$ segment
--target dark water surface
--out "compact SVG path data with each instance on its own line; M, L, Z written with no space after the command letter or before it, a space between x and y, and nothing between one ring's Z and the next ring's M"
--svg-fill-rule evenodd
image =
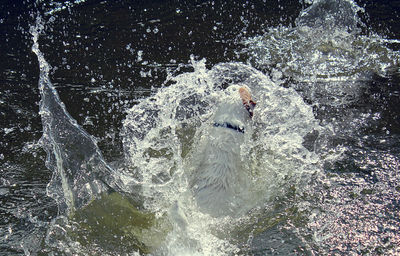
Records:
M0 84L0 255L93 255L134 254L136 250L161 255L191 255L189 248L200 255L235 255L400 255L400 158L400 66L400 1L288 1L88 1L57 1L2 1L0 5L0 63L1 69ZM217 242L206 236L183 238L173 223L159 228L171 235L157 248L149 246L143 233L141 243L130 242L140 236L107 230L107 221L97 232L108 232L107 239L101 240L90 232L77 235L62 232L77 222L96 222L96 203L77 215L70 224L59 200L67 195L58 193L50 181L54 173L46 167L46 140L39 141L43 133L43 113L39 113L39 103L44 94L38 88L40 73L37 55L32 52L33 36L29 28L38 26L37 17L41 17L44 27L38 41L40 51L51 68L48 77L59 94L59 102L87 133L93 136L101 152L99 158L112 165L136 165L139 160L133 145L144 152L149 149L137 144L129 129L147 123L136 118L141 110L158 111L163 105L158 100L180 99L176 92L160 89L177 83L177 88L186 83L189 91L197 91L210 79L225 86L233 81L270 81L274 84L271 94L255 93L261 105L273 110L287 107L287 112L260 112L270 117L256 119L255 133L261 141L251 138L256 146L248 150L260 167L254 171L260 180L277 179L282 193L257 205L257 212L231 229L215 220L209 220L218 238ZM128 199L111 194L112 206L126 209L119 214L127 219L131 213L141 220L142 215L135 210L154 210L153 198L136 194ZM277 141L286 141L298 146L290 156L273 145ZM311 165L316 168L305 183L302 173L286 171L290 169L308 170ZM148 159L148 166L130 174L141 176L148 167L151 173L156 166ZM212 75L203 75L200 61L204 58ZM83 133L77 133L63 138L70 144ZM199 92L200 97L208 98L198 106L210 106L209 97ZM128 197L134 192L111 188ZM164 124L159 121L150 125L162 130ZM264 119L283 123L278 128ZM156 158L165 153L160 150L150 155ZM143 221L150 225L155 220L146 216ZM141 222L127 221L127 225L145 225ZM177 196L161 190L162 197ZM196 133L187 129L183 135L192 136ZM172 156L187 154L184 149L179 154L172 150ZM304 120L296 119L296 107ZM114 236L130 246L119 245ZM150 233L150 240L163 237ZM271 163L271 168L263 168L261 163ZM301 139L299 146L295 142L297 134ZM291 159L282 163L278 159L286 157ZM144 101L155 94L155 101ZM131 206L132 200L140 205L135 208ZM75 185L80 180L69 177ZM285 178L278 178L280 173L286 173ZM175 238L183 243L173 243ZM312 110L312 117L305 115Z

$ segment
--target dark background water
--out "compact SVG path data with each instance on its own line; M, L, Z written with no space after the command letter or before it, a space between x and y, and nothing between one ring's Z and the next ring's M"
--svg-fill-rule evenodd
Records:
M88 1L68 7L51 15L46 13L54 9L58 2L4 1L0 2L0 84L0 236L0 254L23 254L24 250L35 251L43 246L47 225L57 214L57 208L53 200L46 195L46 187L52 174L44 166L45 154L37 143L42 133L38 104L40 99L37 85L39 73L37 59L31 50L32 43L29 27L33 25L38 14L42 16L46 23L44 35L40 37L41 50L52 67L51 78L70 114L91 134L95 136L107 160L114 160L122 156L121 140L119 133L125 110L135 104L139 98L148 96L164 83L168 71L181 72L190 69L186 66L192 54L197 59L206 58L208 67L220 62L239 61L246 62L246 56L240 54L242 38L263 34L270 27L280 26L292 26L300 11L309 5L300 1L181 1ZM382 112L382 118L376 123L370 125L366 133L374 135L377 139L363 145L361 149L380 147L383 151L398 154L400 149L398 135L400 131L399 72L397 66L388 77L373 76L365 93L364 101L357 102L355 108ZM365 7L366 12L360 14L365 26L362 33L376 33L388 39L400 39L400 1L357 1L358 6ZM387 143L375 144L382 134L383 127L391 133ZM398 218L399 199L394 197L391 210ZM375 175L369 175L371 171L359 169L360 175L373 179ZM350 154L353 160L363 155L354 149ZM400 43L387 44L390 49L399 50ZM344 144L351 145L356 142L344 137ZM393 185L400 192L399 182L395 180ZM351 161L340 165L355 164Z

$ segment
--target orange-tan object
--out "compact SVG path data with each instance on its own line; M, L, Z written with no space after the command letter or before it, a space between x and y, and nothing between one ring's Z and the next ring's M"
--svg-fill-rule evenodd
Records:
M256 104L252 99L251 94L247 88L243 87L242 86L239 90L240 97L242 100L243 104L248 112L249 112L250 117L254 116L253 115L253 111L256 105Z

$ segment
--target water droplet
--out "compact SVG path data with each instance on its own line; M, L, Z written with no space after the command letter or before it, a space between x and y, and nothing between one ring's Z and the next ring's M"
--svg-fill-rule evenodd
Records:
M0 188L0 195L4 196L5 195L9 193L9 189L7 188Z

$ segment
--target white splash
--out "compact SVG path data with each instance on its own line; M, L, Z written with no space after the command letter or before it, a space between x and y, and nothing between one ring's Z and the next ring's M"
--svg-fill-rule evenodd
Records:
M233 224L254 207L261 207L277 194L285 193L287 188L308 181L310 176L318 171L318 157L303 146L304 137L319 128L311 109L293 89L288 89L277 86L264 74L246 65L238 63L225 63L214 66L211 70L206 69L205 60L192 62L194 71L169 78L170 86L161 89L152 97L145 99L128 111L124 126L124 137L125 157L133 175L141 185L144 202L146 208L161 215L167 213L175 226L168 238L166 248L174 255L200 251L203 255L230 254L239 248L229 243L229 235L225 236L217 235L211 228L216 225ZM203 213L194 202L192 192L189 188L190 175L195 167L201 150L208 138L214 115L218 105L238 91L230 88L235 84L244 84L250 88L257 103L252 124L253 128L244 134L244 142L240 149L240 160L243 164L243 174L249 178L251 189L241 195L247 199L236 202L239 206L235 216L215 218Z

